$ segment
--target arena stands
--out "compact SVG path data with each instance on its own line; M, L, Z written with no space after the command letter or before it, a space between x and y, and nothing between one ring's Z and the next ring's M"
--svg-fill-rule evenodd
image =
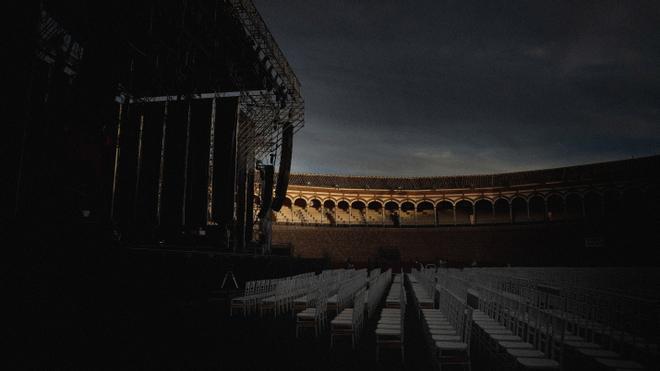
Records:
M351 259L362 264L377 259L381 249L398 250L404 264L409 261L437 262L438 258L462 265L545 265L636 264L660 264L647 241L659 241L653 232L660 224L660 198L657 177L653 177L654 169L660 168L660 155L642 158L545 170L487 175L416 178L293 174L284 207L274 215L277 222L273 229L273 240L277 243L291 243L295 254L302 257L329 258L335 264ZM625 249L629 253L623 257L619 252Z
M636 219L646 218L654 206L631 207L630 202L641 199L657 204L657 181L651 175L660 165L660 155L644 158L553 169L501 174L418 178L349 176L305 174L291 174L291 182L284 207L276 214L276 220L282 224L318 225L423 226L540 223L568 220L586 220L593 222L608 216L628 217Z

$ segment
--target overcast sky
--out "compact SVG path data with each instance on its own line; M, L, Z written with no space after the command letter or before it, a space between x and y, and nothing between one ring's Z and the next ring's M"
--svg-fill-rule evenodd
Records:
M253 0L302 83L306 117L305 127L295 136L292 172L416 176L490 173L562 166L660 154L660 1L577 1L427 1Z

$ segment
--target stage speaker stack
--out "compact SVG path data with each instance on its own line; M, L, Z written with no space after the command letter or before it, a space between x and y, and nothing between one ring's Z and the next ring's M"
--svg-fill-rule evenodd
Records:
M272 203L272 210L279 211L283 204L287 191L292 157L293 139L293 125L287 123L283 130L283 137L280 161L279 171L277 179L277 186L275 192L275 197Z
M261 220L270 212L272 204L273 198L274 169L274 166L270 165L264 165L260 170L260 174L262 181L260 199L261 197L261 207L258 216Z

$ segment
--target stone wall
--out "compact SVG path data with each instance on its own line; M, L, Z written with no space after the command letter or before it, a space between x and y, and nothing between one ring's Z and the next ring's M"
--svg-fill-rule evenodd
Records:
M278 243L291 243L293 247L293 254L304 258L329 258L335 266L348 259L357 264L361 264L378 259L383 249L390 252L398 250L403 264L418 261L426 263L434 263L439 259L460 265L468 265L475 261L480 265L575 265L590 264L594 259L594 255L602 256L584 248L585 232L581 224L555 224L504 226L465 226L433 228L389 228L288 226L276 225L273 229L273 242Z

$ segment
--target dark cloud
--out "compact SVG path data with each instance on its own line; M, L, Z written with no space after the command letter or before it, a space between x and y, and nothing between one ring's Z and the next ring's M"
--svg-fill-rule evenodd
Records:
M516 1L511 2L455 1L294 1L256 0L257 7L300 78L306 103L306 127L295 137L293 171L385 175L432 175L500 172L619 159L660 153L660 3L635 1L560 2Z

